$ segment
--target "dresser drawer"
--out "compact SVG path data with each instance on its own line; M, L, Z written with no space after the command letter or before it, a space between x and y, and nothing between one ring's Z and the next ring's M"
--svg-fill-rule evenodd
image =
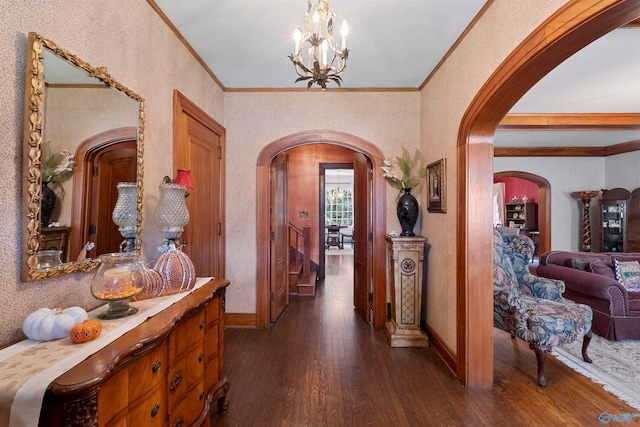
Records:
M163 426L167 416L166 391L160 383L156 388L151 391L141 400L133 403L128 412L127 419L127 426L132 427L143 426L148 427Z
M98 396L98 412L100 415L100 426L112 427L126 425L126 417L128 402L128 394L122 390L127 390L128 386L128 369L123 369L107 380L100 389Z
M170 410L176 407L177 402L182 399L185 394L197 383L203 381L205 361L202 342L201 344L190 350L185 354L173 360L173 365L170 367L168 379L169 406Z
M220 297L214 297L208 304L206 310L206 316L208 324L211 324L218 321L220 317L221 307L221 301Z
M166 346L162 345L139 360L133 363L128 367L129 375L129 382L128 386L129 396L129 400L132 401L136 399L165 380L168 366L166 350Z
M176 405L175 409L170 411L169 416L169 427L180 427L191 426L194 422L202 413L204 409L205 394L203 381L200 381L195 387L191 389L185 397Z
M188 318L182 321L177 325L175 331L169 335L169 357L173 359L183 353L192 346L202 342L204 338L206 324L204 310L194 316Z

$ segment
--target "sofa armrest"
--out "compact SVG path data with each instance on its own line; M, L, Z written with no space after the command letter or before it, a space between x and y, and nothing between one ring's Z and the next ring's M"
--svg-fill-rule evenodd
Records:
M543 277L558 279L564 281L566 288L574 292L583 294L590 297L613 302L613 310L616 311L620 310L624 311L625 307L628 307L628 294L626 288L616 280L600 275L571 268L558 266L559 265L538 265L536 270L537 274Z

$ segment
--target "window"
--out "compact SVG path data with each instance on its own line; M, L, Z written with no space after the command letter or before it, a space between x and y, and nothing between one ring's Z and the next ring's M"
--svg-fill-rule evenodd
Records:
M333 189L326 189L325 194L325 224L337 224L349 226L353 226L353 201L352 190L349 188L342 188L338 187Z

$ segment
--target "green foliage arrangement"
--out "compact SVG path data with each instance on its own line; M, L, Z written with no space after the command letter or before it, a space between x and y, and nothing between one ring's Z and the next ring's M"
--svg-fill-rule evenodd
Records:
M416 188L420 183L422 179L426 177L427 172L426 168L419 165L421 157L420 151L417 148L412 156L407 149L402 147L402 157L392 157L385 160L382 168L384 177L391 186L400 190ZM401 179L396 173L394 169L396 164L402 175Z
M42 153L43 158L42 173L42 182L60 183L65 181L70 178L73 174L74 161L73 156L67 149L54 154L51 150L49 142L44 142Z

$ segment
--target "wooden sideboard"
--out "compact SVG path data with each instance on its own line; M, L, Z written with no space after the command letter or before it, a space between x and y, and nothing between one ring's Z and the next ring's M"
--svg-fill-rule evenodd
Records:
M44 426L167 426L175 427L208 424L213 402L217 403L218 411L226 409L226 396L229 386L228 380L223 375L224 353L224 317L225 291L230 282L218 279L211 281L131 330L55 379L49 386L44 396L39 425Z

